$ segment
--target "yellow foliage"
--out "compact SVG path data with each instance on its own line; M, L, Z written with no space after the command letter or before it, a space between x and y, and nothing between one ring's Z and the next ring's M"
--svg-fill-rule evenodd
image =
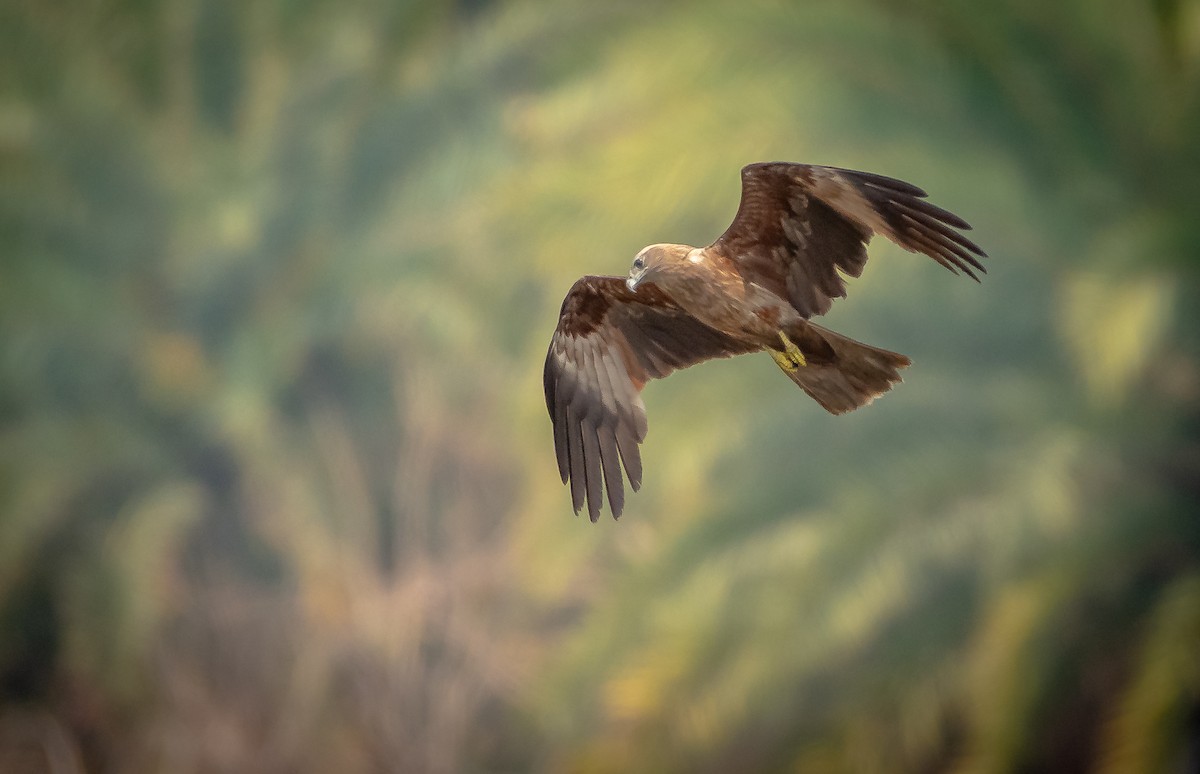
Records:
M1134 674L1103 735L1100 759L1102 774L1134 774L1169 770L1191 744L1194 748L1194 733L1189 718L1200 700L1200 574L1179 578L1166 590L1149 619L1134 666Z
M1062 308L1062 327L1085 383L1090 398L1097 406L1112 407L1127 399L1137 380L1161 350L1161 339L1171 315L1173 294L1170 279L1160 275L1116 275L1097 272L1081 271L1068 274L1064 280Z

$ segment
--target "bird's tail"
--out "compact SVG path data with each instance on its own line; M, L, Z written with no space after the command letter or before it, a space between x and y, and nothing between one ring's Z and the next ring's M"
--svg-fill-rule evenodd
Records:
M789 336L804 354L806 364L794 367L776 357L786 375L830 413L842 414L868 404L876 397L886 392L902 380L899 371L911 364L910 359L902 354L867 345L811 323L806 323L802 328Z

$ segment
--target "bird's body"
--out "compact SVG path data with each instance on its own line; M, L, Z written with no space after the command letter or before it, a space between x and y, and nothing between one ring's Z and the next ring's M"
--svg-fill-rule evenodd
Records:
M664 281L669 285L672 297L685 312L706 325L731 336L758 341L763 348L778 343L778 333L781 328L803 322L803 318L786 300L762 287L743 274L736 262L719 252L682 245L661 244L645 248L639 255L661 268L657 284L663 286Z
M865 405L900 381L899 370L911 364L905 356L857 342L808 321L828 310L834 297L845 297L844 275L858 277L866 262L866 245L873 233L881 233L911 251L925 253L952 271L975 277L984 252L954 229L970 229L962 219L923 200L924 191L901 181L873 174L803 164L754 164L742 169L742 197L737 215L727 231L707 248L655 243L639 252L627 278L592 276L581 278L567 294L547 356L544 383L561 477L570 487L576 512L586 503L591 520L596 522L605 490L615 518L624 508L621 462L635 492L641 481L640 445L648 428L640 392L648 380L708 359L767 350L787 376L828 411L839 414Z

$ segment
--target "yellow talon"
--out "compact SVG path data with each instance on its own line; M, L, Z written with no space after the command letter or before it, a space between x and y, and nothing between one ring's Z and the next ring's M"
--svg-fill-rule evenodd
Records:
M799 367L807 366L807 361L804 355L797 345L793 343L787 335L781 330L778 335L785 348L786 355L780 355L791 362L793 371ZM780 362L780 358L776 358L777 362Z
M780 368L787 373L794 373L799 367L787 354L773 350L769 350L772 357Z

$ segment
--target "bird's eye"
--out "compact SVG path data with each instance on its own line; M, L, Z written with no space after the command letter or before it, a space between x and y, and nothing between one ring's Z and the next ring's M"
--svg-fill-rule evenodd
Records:
M643 258L640 256L634 259L633 266L635 269L640 270L644 268L645 263Z

